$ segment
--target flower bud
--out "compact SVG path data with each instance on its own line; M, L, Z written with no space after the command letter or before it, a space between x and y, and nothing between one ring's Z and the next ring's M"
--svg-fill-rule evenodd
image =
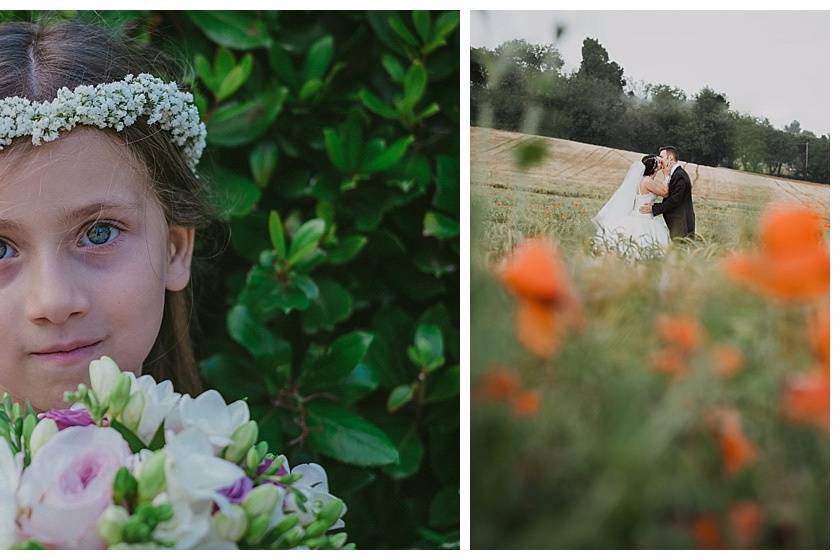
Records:
M338 534L329 535L328 540L330 544L333 549L339 549L343 547L346 543L347 539L347 533L336 533Z
M110 357L104 356L101 359L92 361L89 366L89 371L91 382L91 386L98 399L101 404L106 404L114 384L121 372L116 363Z
M330 527L337 522L345 510L345 504L339 499L335 499L323 506L317 514L317 519L326 521Z
M257 423L252 420L236 428L232 436L232 442L225 450L224 455L224 459L237 464L244 458L249 449L253 446L256 441L258 433Z
M49 418L44 418L38 422L31 434L29 444L31 456L33 459L37 453L52 437L58 433L58 428L56 422Z
M260 461L256 448L252 446L253 447L249 448L246 454L246 468L248 469L249 473L253 474L257 471Z
M304 530L301 526L297 525L288 530L285 534L284 539L289 548L294 548L300 544L304 537Z
M250 518L254 518L265 513L271 513L275 507L279 497L278 492L278 488L272 484L265 484L258 486L249 493L242 502L242 506L245 510Z
M331 525L326 521L322 519L317 519L307 526L304 533L304 538L308 539L323 535L327 531Z
M113 385L108 398L109 408L113 417L118 417L126 406L130 397L131 384L131 380L129 375L125 373L121 373L117 378Z
M133 432L136 432L141 420L145 404L145 396L143 392L139 390L130 396L130 397L122 415L122 423Z
M165 466L166 457L163 450L158 450L142 461L138 469L137 475L138 485L138 494L140 502L149 502L164 490L166 485Z
M249 524L245 510L241 506L235 505L231 505L224 514L222 510L217 511L213 516L213 525L218 536L225 541L237 542L244 536Z
M245 538L246 542L252 546L257 544L267 532L271 516L269 512L259 515L250 521Z
M123 529L129 518L129 514L126 509L121 506L112 505L107 508L99 517L96 525L97 533L107 547L116 544L122 541L123 535Z

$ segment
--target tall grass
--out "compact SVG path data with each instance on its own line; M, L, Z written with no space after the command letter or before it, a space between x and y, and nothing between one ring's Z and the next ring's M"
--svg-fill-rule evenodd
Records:
M780 548L828 548L829 452L827 431L789 421L781 410L786 384L816 362L807 323L822 302L778 305L737 285L721 270L720 259L733 250L750 248L756 240L756 223L764 201L751 205L696 200L699 240L673 245L663 258L634 261L591 251L594 228L589 221L606 199L563 192L535 193L516 185L472 185L471 374L474 386L471 426L471 546L478 548L691 548L701 546ZM497 279L496 267L523 239L544 236L560 250L572 284L585 310L584 328L566 335L560 352L547 360L532 355L518 342L514 318L515 301ZM701 347L685 359L686 375L674 376L656 370L650 355L664 345L655 325L663 315L688 317L702 325ZM756 459L728 475L714 413L725 409L739 412L743 434L756 451ZM481 392L482 385L501 368L512 373L522 388L537 392L542 403L535 413L523 413ZM729 377L718 374L715 350L724 344L736 347L744 360Z

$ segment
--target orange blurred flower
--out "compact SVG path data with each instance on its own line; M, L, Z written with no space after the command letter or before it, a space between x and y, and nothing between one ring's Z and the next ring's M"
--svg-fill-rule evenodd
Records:
M817 313L816 317L812 323L810 330L811 338L814 350L820 363L828 368L830 361L830 319L828 305L821 307Z
M742 369L744 360L743 355L737 346L730 344L722 344L712 348L712 356L713 366L717 374L724 377L730 377Z
M793 380L786 387L783 399L782 408L786 417L795 422L810 424L825 430L829 430L830 406L830 384L828 364L818 368L811 373Z
M742 501L732 505L729 510L729 522L732 529L732 534L735 545L739 548L752 548L755 544L760 534L761 529L764 522L764 511L756 502L750 501Z
M534 391L523 391L513 397L511 403L515 414L522 416L532 416L540 410L541 406L541 399L538 393Z
M733 476L757 460L757 451L751 442L747 439L742 430L739 412L732 410L720 411L720 423L718 436L725 470L728 475Z
M499 272L500 280L515 296L551 304L558 303L564 298L568 296L568 280L562 263L555 249L547 240L540 238L533 238L525 241L517 247L507 260L502 263Z
M700 346L703 336L703 329L699 322L694 318L686 316L676 316L660 315L656 321L656 328L658 336L665 342L675 346L681 350L687 352L693 352Z
M687 366L684 354L677 349L672 347L667 347L651 353L650 358L651 365L655 370L665 374L677 377L684 375L687 371Z
M719 549L724 548L722 536L719 524L715 515L711 513L706 513L698 516L692 523L692 530L695 541L700 548L709 549Z
M503 401L509 399L519 389L519 377L516 371L506 368L498 367L485 372L481 377L480 385L478 390L479 396L492 400Z
M581 305L573 291L565 269L557 252L546 239L534 238L525 241L515 249L511 256L503 262L499 269L499 279L516 298L519 306L516 315L517 335L521 344L531 352L545 359L556 353L568 328L580 325L583 318Z
M797 206L793 207L775 207L765 212L761 225L761 241L758 253L754 254L734 253L722 261L722 266L731 278L765 296L784 301L806 300L823 295L828 292L830 271L828 251L823 241L823 226L821 216L812 209Z

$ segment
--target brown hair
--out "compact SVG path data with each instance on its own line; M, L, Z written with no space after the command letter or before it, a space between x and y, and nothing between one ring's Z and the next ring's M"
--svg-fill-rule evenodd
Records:
M142 46L131 40L124 33L73 20L50 23L17 22L0 25L0 97L19 96L35 101L51 100L59 89L121 80L128 74L149 73L167 81L181 81L176 74L178 65L154 48ZM209 198L206 184L194 176L179 150L170 140L166 132L140 118L135 124L118 133L110 129L102 129L129 148L146 169L168 224L196 227L196 233L219 223ZM143 364L143 371L158 380L171 379L176 391L195 395L202 390L190 332L192 311L195 281L191 280L183 291L166 291L162 324L152 349ZM16 139L7 149L33 149L25 137Z
M670 146L664 146L659 149L660 154L663 150L665 151L672 155L675 161L679 161L679 153L676 147Z

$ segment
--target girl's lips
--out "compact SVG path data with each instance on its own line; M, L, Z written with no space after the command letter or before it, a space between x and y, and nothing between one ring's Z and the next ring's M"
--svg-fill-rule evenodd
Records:
M31 354L37 359L58 365L71 365L86 359L90 361L97 352L102 340L91 345L80 347L68 352L58 352L35 354Z

